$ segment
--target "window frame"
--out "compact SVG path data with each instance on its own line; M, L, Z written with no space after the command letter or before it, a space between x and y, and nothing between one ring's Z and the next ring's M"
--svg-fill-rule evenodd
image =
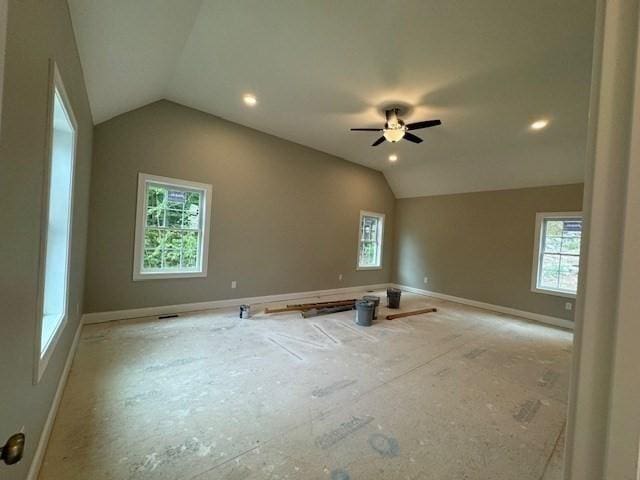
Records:
M75 188L75 178L78 137L78 124L56 62L51 59L50 64L47 120L45 136L46 142L42 194L42 207L40 223L40 239L38 291L36 314L36 335L34 353L35 358L33 383L38 384L45 372L49 362L66 327L69 317L70 283L72 259ZM47 345L42 349L43 314L44 310L47 249L49 230L49 212L52 166L53 162L54 118L56 90L64 107L66 115L74 130L70 171L69 212L67 227L69 234L67 245L67 257L66 274L64 282L64 302L62 317Z
M563 220L572 219L578 219L583 222L583 212L541 212L536 214L536 223L534 239L534 247L533 264L531 280L531 292L557 296L574 299L576 298L577 294L564 290L538 287L538 281L540 272L541 260L541 251L543 239L543 226L545 221L555 219ZM578 256L580 261L581 255L581 251ZM582 235L581 237L581 249L582 251Z
M358 225L358 238L356 262L356 271L377 270L383 270L384 238L385 214L376 212L361 210L360 213ZM376 217L380 220L381 227L378 232L378 241L380 253L379 256L379 264L375 266L360 266L360 257L362 238L362 222L364 216Z
M209 244L212 190L212 185L174 178L160 176L139 172L136 211L136 218L133 263L133 280L138 281L183 278L207 277ZM146 187L148 183L164 185L181 189L188 189L202 191L201 227L202 231L200 249L200 263L199 268L192 271L182 270L169 270L162 272L144 272L142 264L144 253L144 243L148 196Z

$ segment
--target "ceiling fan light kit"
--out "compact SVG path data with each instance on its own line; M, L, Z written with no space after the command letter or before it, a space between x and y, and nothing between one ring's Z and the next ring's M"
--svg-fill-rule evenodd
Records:
M386 140L392 143L395 143L401 140L405 135L406 129L407 128L403 126L399 126L394 128L385 128L383 131L383 135Z
M371 146L376 146L386 141L393 143L399 142L400 140L404 139L414 143L422 143L422 139L411 133L409 131L437 126L443 123L439 120L430 120L406 124L398 117L399 111L399 107L385 110L386 121L383 128L352 128L351 131L371 131L382 132L382 136L375 141Z

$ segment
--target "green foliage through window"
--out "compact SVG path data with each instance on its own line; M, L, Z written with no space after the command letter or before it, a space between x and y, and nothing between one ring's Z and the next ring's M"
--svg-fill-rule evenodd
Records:
M162 185L148 184L147 189L146 221L144 235L144 244L143 267L145 271L174 269L179 270L198 268L201 234L201 209L203 192L184 189Z

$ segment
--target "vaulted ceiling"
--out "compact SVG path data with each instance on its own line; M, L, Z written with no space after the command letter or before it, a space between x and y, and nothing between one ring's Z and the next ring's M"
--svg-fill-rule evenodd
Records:
M595 0L179 0L69 0L95 123L163 98L383 171L396 196L401 197L580 182L583 178L594 22ZM439 117L443 126L415 132L425 140L420 145L407 142L370 147L379 134L349 132L350 127L381 127L385 105L402 105L408 122ZM529 129L530 122L542 118L550 120L547 128L536 132ZM259 103L252 109L243 104L242 95L249 92L256 95ZM389 163L388 155L398 154L398 162Z

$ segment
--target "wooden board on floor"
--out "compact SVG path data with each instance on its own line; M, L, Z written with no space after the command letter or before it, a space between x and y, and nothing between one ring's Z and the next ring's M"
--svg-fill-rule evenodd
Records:
M405 317L428 313L437 312L437 308L424 308L426 309L422 309L413 311L404 312L396 314L387 315L386 318L387 320L391 320Z

